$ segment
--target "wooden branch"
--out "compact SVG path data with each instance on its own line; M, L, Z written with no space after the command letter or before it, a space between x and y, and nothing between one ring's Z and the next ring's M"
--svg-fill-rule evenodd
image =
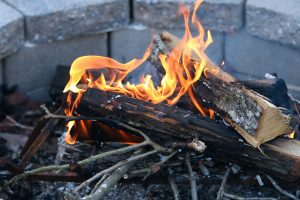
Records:
M124 174L125 174L134 166L137 161L132 161L134 162L130 162L126 163L122 166L121 166L114 171L98 186L94 192L80 199L85 200L94 200L103 199L103 198L112 188L116 183L118 183L121 178L123 178ZM132 157L137 155L141 154L143 150L141 149L140 149L133 153Z
M168 181L172 190L173 194L174 200L180 200L180 197L178 188L172 176L171 175L169 167L167 170L168 176Z
M255 147L259 147L264 142L271 140L280 135L288 133L292 131L289 124L290 122L290 117L282 113L281 110L269 102L262 96L255 92L245 87L241 84L231 75L223 71L204 55L206 63L205 68L206 68L205 73L194 87L195 94L199 95L198 99L203 99L211 104L209 107L214 109L219 114L240 134L252 145ZM175 36L167 32L163 32L158 36L154 37L153 46L153 52L150 59L157 62L158 58L156 59L158 53L168 54L171 50L176 51L180 40ZM192 62L199 62L202 60L194 53L191 54Z
M192 167L190 161L190 155L188 151L185 156L185 164L187 169L190 182L191 188L191 192L192 200L198 200L197 190L196 179L193 173Z
M271 176L267 175L266 176L276 190L282 194L290 198L291 199L298 200L300 199L296 196L292 194L281 188Z
M222 198L223 194L225 191L225 186L229 177L229 176L231 172L231 171L230 167L229 167L226 172L223 178L223 180L220 187L218 192L217 195L217 200L220 200Z
M252 166L275 176L290 180L296 180L300 175L300 141L278 138L260 146L265 155L262 154L259 150L254 148L243 141L241 137L233 130L222 122L202 117L195 113L172 106L161 104L153 104L121 95L117 95L109 92L105 92L93 89L88 89L83 96L76 112L81 115L100 117L104 117L108 119L117 120L125 124L128 124L147 133L150 138L157 143L161 143L172 146L174 141L190 142L195 138L197 138L205 143L209 154L216 157L220 160L234 162L246 166ZM121 128L114 124L107 124L112 127ZM125 131L132 133L129 129Z
M110 151L95 155L85 159L78 162L79 165L83 166L87 164L89 164L107 157L111 156L124 154L148 145L149 145L149 141L146 141L141 143ZM64 170L69 169L70 165L68 164L64 164L62 165L53 165L42 167L28 171L26 171L23 173L13 177L13 178L8 181L5 185L5 187L7 187L13 184L22 179L26 179L27 177L45 172L48 172L53 170L57 170L61 171Z

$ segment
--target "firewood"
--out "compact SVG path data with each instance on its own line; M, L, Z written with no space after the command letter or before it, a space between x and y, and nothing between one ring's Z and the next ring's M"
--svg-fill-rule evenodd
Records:
M292 128L290 126L291 117L282 113L280 109L271 103L263 96L246 87L231 75L225 72L217 66L207 57L205 57L206 63L205 67L206 69L205 73L194 86L194 90L197 95L199 100L202 99L209 103L209 107L213 109L254 147L258 147L263 143L271 140L278 136L292 132ZM163 32L158 36L154 36L153 47L153 52L151 56L152 61L159 60L157 57L159 53L168 54L171 50L174 51L178 45L180 41L177 37L167 32ZM191 58L193 62L200 62L200 58L195 54L192 53Z
M172 145L175 142L185 142L197 138L205 143L208 147L206 152L220 160L238 163L244 166L252 166L269 174L289 180L296 180L300 175L299 167L300 165L300 142L295 140L279 138L261 145L261 149L263 153L244 142L240 136L230 127L227 127L223 122L203 117L196 113L164 104L154 104L142 101L118 94L115 94L94 89L88 89L83 95L76 112L77 113L84 116L100 116L117 120L130 125L147 133L152 140L160 143ZM111 123L107 125L113 126Z
M288 89L286 84L284 80L280 78L269 78L271 79L251 80L246 80L240 81L243 85L251 89L268 98L271 102L273 104L278 107L283 107L292 112L294 111L293 104L292 100L291 99L288 94Z

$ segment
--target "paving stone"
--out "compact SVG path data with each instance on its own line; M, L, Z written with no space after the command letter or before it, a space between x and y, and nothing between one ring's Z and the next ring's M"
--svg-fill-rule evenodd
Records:
M280 78L283 78L287 83L300 86L300 81L299 77L300 71L299 65L300 61L300 50L283 45L273 42L261 39L257 37L251 35L245 31L242 31L238 33L226 34L225 49L225 58L226 65L232 67L238 71L251 75L259 76L263 77L265 73L271 73L276 72Z
M299 100L300 100L300 84L298 85L287 84L288 90L291 95L295 98Z
M230 32L235 31L239 29L243 26L243 18L244 4L244 0L204 0L203 6L199 8L198 15L202 22L204 26L208 29L220 31L226 31Z
M22 15L17 11L8 5L1 1L0 2L0 11L1 15L0 24L0 59L4 57L17 51L22 44L24 40L24 24Z
M5 65L6 73L7 86L18 85L20 90L28 92L32 94L41 91L41 88L49 87L57 65L70 65L78 57L86 55L107 55L107 38L106 34L91 36L78 39L67 40L49 44L38 44L26 43L24 48L6 59Z
M300 0L290 0L286 1L278 0L248 0L246 6L246 26L248 31L252 34L260 37L266 39L275 41L281 43L290 45L295 47L300 48Z
M134 5L134 11L135 21L146 25L151 27L166 28L183 28L184 25L182 17L178 17L177 13L179 2L182 2L191 7L196 0L185 0L181 1L177 0L135 0ZM236 30L242 27L243 23L243 10L244 0L205 0L203 4L200 7L197 13L198 16L205 28L214 30L219 31L231 31Z
M33 0L29 1L19 0L6 0L21 11L25 15L27 36L30 41L37 42L51 42L57 40L63 40L84 35L89 35L106 31L118 28L129 22L129 1L121 0L123 1L115 0L69 0L65 1L57 0Z
M113 31L111 34L111 51L112 57L120 62L127 62L135 58L141 58L149 45L151 41L152 35L151 30L143 28L144 27L135 27L131 26L121 30Z
M152 35L160 32L160 30L152 29L147 29L149 28L142 29L139 27L132 26L125 29L120 30L112 32L111 35L112 47L111 45L112 57L121 62L128 62L134 58L138 58L142 57L145 51L149 45L151 41ZM214 62L219 63L222 61L222 57L223 53L222 54L223 38L222 33L217 32L213 31L212 35L214 42L207 48L206 53ZM169 32L175 35L180 38L184 35L184 29L168 29Z
M0 60L0 87L3 83L3 73L2 64L2 60ZM2 92L0 89L0 98L2 98Z

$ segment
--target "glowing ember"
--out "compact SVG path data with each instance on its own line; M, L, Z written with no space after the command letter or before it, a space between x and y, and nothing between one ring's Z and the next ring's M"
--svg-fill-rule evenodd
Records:
M292 139L294 139L295 135L295 131L291 132L293 133L288 134L288 137Z
M124 80L129 73L136 69L147 60L150 54L151 48L149 47L141 59L136 59L124 64L118 62L110 58L101 56L85 56L77 58L72 64L70 71L70 79L65 88L64 92L70 91L74 93L78 93L77 97L75 101L71 101L71 95L68 99L69 108L64 111L67 116L71 116L74 110L78 104L83 93L89 88L95 88L100 90L118 93L134 98L145 101L149 101L155 104L165 101L171 105L176 104L183 95L187 94L196 108L203 115L213 116L213 111L202 108L195 97L192 88L194 83L198 81L201 76L206 64L206 57L204 52L208 45L212 43L212 37L208 30L206 34L206 40L204 40L205 32L200 22L196 16L196 12L203 0L197 0L194 6L194 10L192 14L192 24L197 28L199 35L195 37L192 36L189 26L189 19L190 13L188 8L182 5L179 8L179 13L183 15L185 23L185 33L179 45L170 52L168 56L159 54L159 58L165 71L165 74L162 79L159 86L155 86L150 75L142 76L140 84L124 83ZM87 125L82 122L76 122L70 121L68 124L68 133L66 137L66 141L71 144L75 142L80 129L80 134L86 133L87 128L80 127ZM89 74L89 70L105 71L96 79ZM192 52L200 58L201 62L192 62L191 57ZM77 130L72 139L70 132L75 125ZM78 86L79 83L84 83L89 86L84 89Z

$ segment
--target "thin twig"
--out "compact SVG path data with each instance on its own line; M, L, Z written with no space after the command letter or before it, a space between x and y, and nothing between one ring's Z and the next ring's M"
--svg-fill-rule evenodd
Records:
M115 155L119 155L124 154L142 147L150 144L146 141L141 143L133 145L118 149L102 153L88 158L78 162L78 164L82 166L93 162L97 160L103 159L103 158ZM39 168L33 170L27 171L21 174L14 177L7 182L5 186L8 186L14 183L19 180L27 178L28 176L44 172L55 170L65 170L69 168L69 164L65 164L63 165L52 165Z
M102 177L96 184L91 192L91 194L95 192L98 188L108 176L110 174L104 174ZM126 166L128 165L123 165Z
M171 152L172 150L164 147L154 142L143 132L133 127L116 120L109 119L101 117L87 117L83 116L69 117L68 116L52 114L47 108L44 104L40 107L44 110L46 114L45 118L50 118L72 120L81 120L85 119L96 120L100 120L103 122L108 122L112 123L112 122L122 127L137 133L143 136L145 140L141 143L123 148L114 150L96 155L97 156L92 156L88 158L78 162L79 165L85 165L87 164L106 157L114 155L118 155L130 152L130 151L135 150L141 147L148 145L152 146L155 150L151 151L154 152ZM36 169L29 171L27 171L10 179L4 186L8 186L12 184L21 179L27 178L28 176L36 174L53 170L64 170L69 168L69 164L64 164L66 165L55 165L47 166Z
M77 187L75 189L76 192L80 191L83 187L87 186L94 181L98 179L102 176L107 173L110 173L116 169L128 163L133 162L138 160L149 156L153 154L158 153L158 149L157 151L156 149L133 157L128 158L127 160L124 160L111 167L104 170L98 173L92 177L82 183Z
M180 200L179 191L176 184L174 180L171 176L171 174L172 173L168 172L168 181L172 190L173 194L175 200ZM170 171L170 169L167 170Z
M131 178L143 176L143 177L147 175L152 172L152 168L148 167L146 168L140 169L132 171L129 173L125 175L124 179L129 179ZM170 163L166 163L162 166L167 167L177 167L182 165L182 163L180 162L174 162Z
M191 188L191 190L192 200L198 200L197 194L197 190L196 181L195 177L193 173L190 161L190 155L188 151L185 156L185 162L188 172Z
M158 163L157 164L161 166L162 165L165 163L178 153L177 149L176 151L172 152L171 154L167 156Z
M82 199L87 200L95 200L102 199L110 190L124 175L127 171L133 167L137 160L136 161L130 162L127 163L113 171L111 175L106 174L102 177L106 176L107 178L104 179L101 184L95 186L95 191L94 191L89 195L82 198ZM135 151L132 156L131 158L135 157L137 155L141 154L143 150L142 149L138 149L140 150Z
M217 199L218 200L222 199L221 198L224 194L225 190L225 186L230 174L231 170L231 169L232 168L228 167L223 179L220 187L218 192Z
M165 162L166 162L172 158L172 157L178 153L177 149L176 151L172 152L171 154L167 156L159 162L153 164L152 167L154 167L155 165L155 170L153 170L154 168L150 168L150 171L146 174L142 180L143 181L145 181L151 174L156 173L161 169Z
M6 116L6 119L10 122L12 126L18 127L18 128L32 131L33 129L33 127L25 125L19 123L9 116Z
M282 194L290 198L295 200L299 200L299 198L298 198L294 195L281 188L271 176L267 175L266 176L276 190Z

